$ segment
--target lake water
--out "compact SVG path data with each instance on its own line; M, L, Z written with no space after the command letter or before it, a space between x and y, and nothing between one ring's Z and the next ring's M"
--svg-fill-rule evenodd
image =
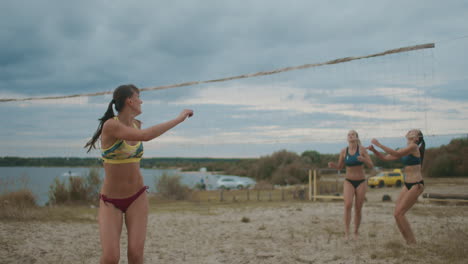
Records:
M61 180L66 180L71 176L86 176L89 172L90 168L84 167L76 167L72 168L66 167L0 167L0 193L17 190L25 187L29 189L35 194L39 205L44 205L48 200L48 193L50 185L53 184L54 179L57 177ZM150 186L150 192L155 192L155 182L165 173L168 175L180 175L182 184L193 187L203 179L206 184L208 190L212 190L217 188L216 182L220 177L225 176L242 179L253 182L250 178L226 175L215 175L205 172L182 172L178 170L148 169L140 169L144 180L144 184ZM104 170L100 167L99 173L102 180L104 176Z

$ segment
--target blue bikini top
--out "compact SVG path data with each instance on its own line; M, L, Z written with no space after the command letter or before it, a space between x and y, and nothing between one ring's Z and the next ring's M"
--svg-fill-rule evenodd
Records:
M350 155L348 151L349 147L347 147L346 152L345 161L345 165L351 167L355 166L359 166L363 164L364 163L360 161L356 158L359 156L359 145L354 155Z
M401 162L406 166L416 165L421 164L421 158L419 157L415 157L415 156L411 154L406 156L401 157Z

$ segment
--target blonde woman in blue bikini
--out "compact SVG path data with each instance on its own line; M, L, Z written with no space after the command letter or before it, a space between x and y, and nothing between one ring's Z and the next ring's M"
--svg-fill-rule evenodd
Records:
M143 154L143 146L142 141L149 141L161 135L194 114L192 110L183 110L175 119L141 130L141 122L134 118L142 113L141 108L142 101L139 96L139 89L133 85L122 85L115 89L112 100L109 104L106 112L101 119L97 130L92 138L86 145L88 152L95 147L95 143L100 139L105 176L100 196L99 215L99 224L102 253L99 263L118 263L120 256L120 237L124 221L128 232L128 264L143 263L143 256L146 233L148 210L148 203L146 192L149 186L144 186L143 180L140 170L140 160ZM119 114L114 117L113 106Z
M355 212L354 223L355 227L354 234L354 239L358 239L358 232L361 221L362 211L363 204L364 204L367 187L363 164L370 168L373 168L373 164L366 150L361 144L358 134L355 130L350 130L347 135L348 143L348 147L343 149L340 153L338 164L329 161L328 166L335 169L340 170L346 166L346 174L343 186L343 192L345 208L344 207L345 240L349 240L351 217L351 213L353 205L353 199L355 204Z
M376 139L371 140L372 145L368 147L379 159L387 161L402 159L401 160L405 166L405 176L404 185L400 194L397 200L394 215L397 225L407 244L415 244L416 240L410 225L405 215L408 210L416 203L418 198L424 192L424 183L421 172L425 149L425 143L422 132L416 128L406 133L407 146L401 149L395 150L382 144ZM384 150L387 154L385 155L376 150L373 145L374 145Z

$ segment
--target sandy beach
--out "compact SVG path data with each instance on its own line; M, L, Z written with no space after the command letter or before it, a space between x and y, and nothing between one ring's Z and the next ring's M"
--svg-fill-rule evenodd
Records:
M202 203L186 202L152 203L145 249L145 263L403 263L466 263L468 242L468 206L452 204L438 204L422 202L417 203L407 215L419 244L410 247L405 245L404 241L397 229L393 216L394 201L399 191L396 187L395 188L369 189L367 196L368 200L363 209L363 218L358 241L343 241L343 202L250 202ZM99 263L100 245L96 217L97 209L89 209L87 214L80 220L63 221L0 221L0 263ZM466 184L436 184L428 185L426 192L441 192L466 193ZM121 263L126 263L126 231L124 226L121 242ZM393 202L381 202L382 194L391 194Z

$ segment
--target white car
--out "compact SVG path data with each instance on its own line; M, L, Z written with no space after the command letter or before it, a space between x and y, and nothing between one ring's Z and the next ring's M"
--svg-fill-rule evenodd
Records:
M238 179L227 177L222 177L217 181L217 185L219 189L242 189L247 187L251 184L244 181L240 180L242 179Z

